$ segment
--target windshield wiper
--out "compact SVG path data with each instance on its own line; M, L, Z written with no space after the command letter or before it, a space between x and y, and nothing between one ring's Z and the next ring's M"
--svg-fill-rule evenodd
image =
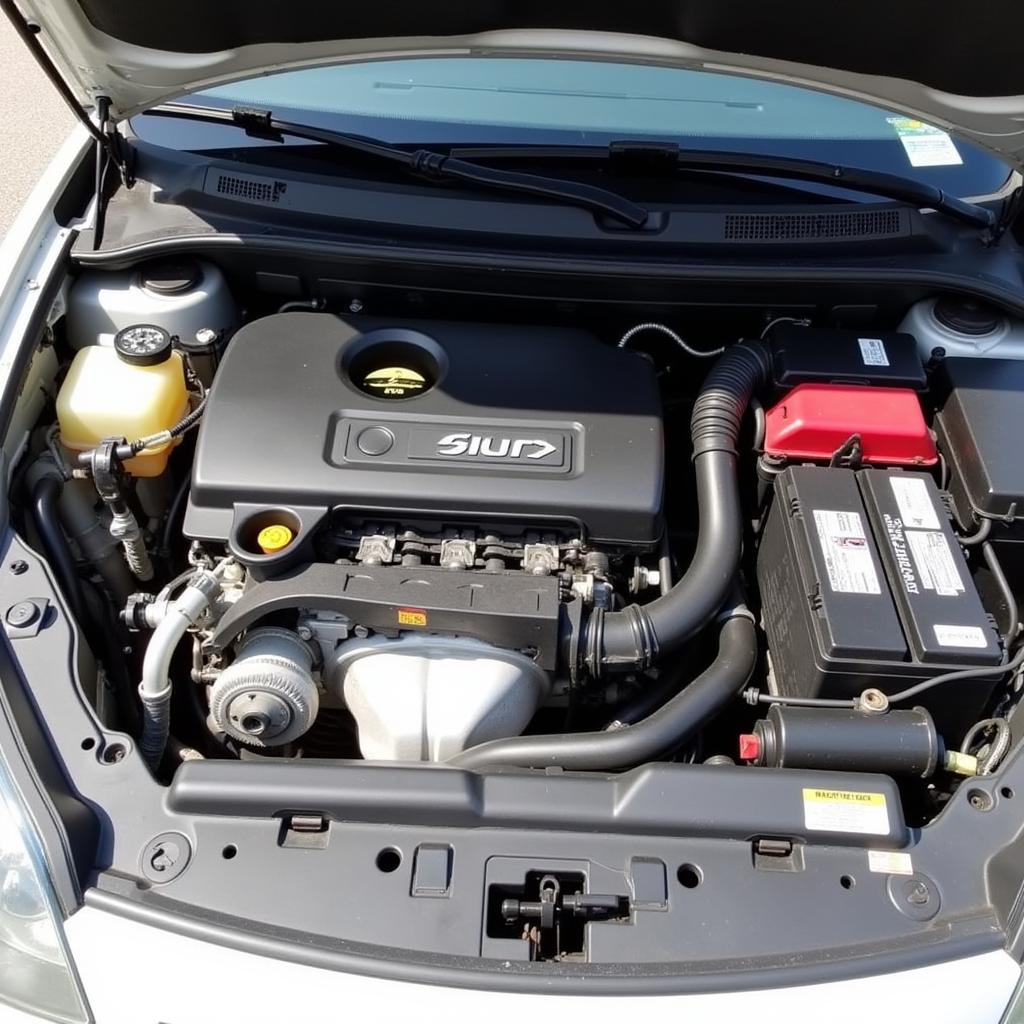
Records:
M712 172L818 183L913 204L919 208L931 208L959 222L993 232L999 219L993 211L950 195L941 189L912 178L868 169L790 157L715 150L688 150L671 143L615 141L606 147L534 146L457 147L450 150L453 157L466 160L547 161L556 162L578 160L617 163L625 166L632 164L657 175L668 175L682 171Z
M649 217L649 211L612 191L578 182L489 167L443 153L421 148L410 151L360 136L291 122L275 118L271 111L248 108L221 109L180 104L165 104L149 109L146 114L237 125L251 135L273 141L283 141L286 136L317 142L330 147L387 161L429 182L459 182L478 189L521 193L580 207L602 214L635 229L643 228Z

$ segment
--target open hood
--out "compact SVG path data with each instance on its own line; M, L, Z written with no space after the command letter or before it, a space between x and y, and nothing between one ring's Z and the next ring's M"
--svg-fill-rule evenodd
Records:
M6 13L39 31L23 33L40 45L83 108L91 108L99 96L109 97L114 120L203 87L265 72L341 60L420 55L518 55L608 58L738 73L809 86L894 109L947 129L1003 156L1019 168L1024 162L1024 77L1021 73L1020 41L1024 38L1024 5L1018 0L997 0L967 8L958 0L933 0L929 3L871 0L842 4L811 0L649 0L613 6L570 0L555 4L533 0L462 0L432 6L419 0L398 0L376 5L325 3L320 0L145 0L0 0Z

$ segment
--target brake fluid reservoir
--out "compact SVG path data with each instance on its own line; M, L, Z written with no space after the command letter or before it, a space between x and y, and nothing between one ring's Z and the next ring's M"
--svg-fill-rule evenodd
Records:
M169 430L185 416L189 408L182 355L172 350L166 333L144 325L120 332L114 347L92 346L80 350L75 356L57 397L57 416L63 445L71 451L89 450L109 437L124 437L131 441ZM175 441L157 450L127 460L125 470L136 477L152 477L163 473Z

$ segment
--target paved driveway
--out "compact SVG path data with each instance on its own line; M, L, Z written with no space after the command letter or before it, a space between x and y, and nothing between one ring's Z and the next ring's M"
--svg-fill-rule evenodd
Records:
M0 238L4 235L40 174L73 125L74 117L27 51L4 16L0 13L0 95L3 99L3 119L0 123Z

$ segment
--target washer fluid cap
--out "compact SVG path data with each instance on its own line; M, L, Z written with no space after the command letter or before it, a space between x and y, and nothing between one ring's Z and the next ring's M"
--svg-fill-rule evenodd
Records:
M178 260L174 261L163 261L144 268L141 274L141 284L148 291L163 295L176 295L190 290L197 285L201 277L201 271L197 262L189 260Z

